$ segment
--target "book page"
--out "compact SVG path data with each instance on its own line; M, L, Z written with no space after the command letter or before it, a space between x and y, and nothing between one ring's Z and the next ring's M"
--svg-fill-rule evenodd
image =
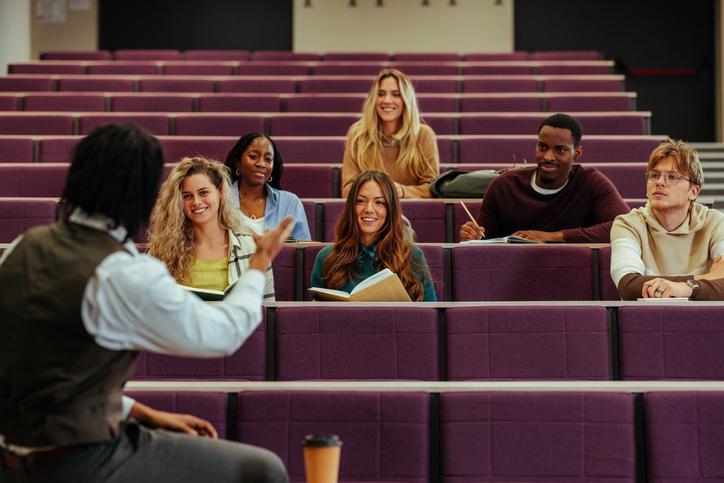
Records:
M328 300L343 301L347 301L351 300L349 293L339 290L315 287L312 287L307 290L314 296L317 296L318 298Z

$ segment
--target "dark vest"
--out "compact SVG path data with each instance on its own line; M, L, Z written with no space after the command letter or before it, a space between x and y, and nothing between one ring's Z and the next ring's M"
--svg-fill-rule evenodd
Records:
M132 372L137 353L129 351L112 351L100 347L86 331L81 320L81 303L86 284L100 262L114 252L123 250L123 246L106 232L70 223L62 222L53 225L35 228L28 231L0 268L0 433L8 443L26 447L60 446L108 440L117 435L121 416L121 393L123 385Z

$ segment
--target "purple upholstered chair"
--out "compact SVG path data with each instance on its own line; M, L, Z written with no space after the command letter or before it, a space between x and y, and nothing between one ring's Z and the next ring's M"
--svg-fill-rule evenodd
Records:
M99 76L59 76L57 81L58 85L58 91L77 92L129 92L134 91L134 85L135 81L133 77Z
M382 63L375 62L357 63L341 62L325 62L312 66L313 74L318 76L341 75L367 76L374 77L383 67Z
M52 199L24 199L2 198L0 201L0 243L7 243L11 242L19 235L31 227L53 223L55 220L56 200Z
M88 65L88 74L93 75L155 75L159 74L159 65L154 61L109 61L105 62L93 63Z
M10 137L0 136L0 163L29 163L34 161L33 140L31 137Z
M547 99L548 107L548 112L569 112L602 111L631 111L633 108L633 101L636 99L624 93L617 93L620 95L604 95L604 92L597 95L583 95L579 94L565 95L549 95Z
M588 137L583 139L582 143L584 147L584 154L579 161L583 163L596 162L631 162L646 163L651 152L654 148L664 141L664 137L650 136L622 136L618 138L597 139Z
M40 145L38 161L42 163L70 163L75 147L83 136L44 136L39 141Z
M458 68L456 63L452 62L402 62L398 61L393 64L392 67L403 72L408 76L429 75L438 75L453 76L458 74Z
M307 220L308 226L313 241L316 237L316 201L306 199L301 201L304 209Z
M341 163L343 158L345 138L341 137L275 137L274 141L283 157L285 163Z
M54 51L44 52L39 55L42 60L111 60L111 53L106 50L98 50L96 51Z
M458 85L459 83L456 77L452 76L448 76L446 77L434 77L430 78L420 77L416 77L411 79L413 85L417 93L431 93L452 94L458 92Z
M237 137L179 136L158 136L164 151L164 158L166 162L176 162L185 157L201 156L206 158L224 162L227 154L236 141Z
M311 307L278 308L276 312L277 336L277 379L282 380L330 379L405 379L438 380L438 352L437 313L436 309L408 308L367 308L353 306L342 308L315 306Z
M165 380L170 379L196 379L211 380L215 379L234 380L265 380L266 374L266 324L264 319L261 324L235 353L228 357L206 358L179 357L146 352L145 361L145 374L140 374L138 370L133 378L140 379Z
M7 113L0 113L0 135L66 135L73 134L73 116L59 113L49 114L22 113L5 112Z
M260 51L255 51L251 53L251 61L267 61L271 60L284 61L316 61L320 60L321 55L317 53L293 52L289 51L269 50L264 50Z
M448 163L452 163L453 159L453 140L448 137L442 137L438 136L437 139L438 150L439 152L440 163L444 164Z
M115 94L111 96L111 111L116 112L193 112L194 96L189 94L149 94L137 93L135 94Z
M271 115L270 124L270 134L273 136L344 136L351 125L361 117L357 114L277 114Z
M5 197L60 197L64 186L69 164L10 163L0 164L0 192Z
M515 115L506 115L502 113L500 114L476 114L462 115L460 118L460 134L470 135L481 134L519 134L536 133L540 122L547 116L544 114L530 115L527 113L522 113Z
M115 60L181 60L181 54L179 51L171 49L121 49L114 51Z
M311 287L311 272L317 255L325 245L323 243L318 245L313 245L305 246L303 256L303 262L304 274L302 299L307 300L311 300L311 297L307 290Z
M425 257L426 262L430 271L431 278L433 283L438 301L445 301L444 270L445 264L444 255L444 251L442 247L438 245L428 244L418 244L417 246L421 249Z
M463 96L461 99L461 112L531 112L542 111L542 99L537 96L521 96L517 95L508 97L494 96Z
M293 245L284 245L279 253L273 262L272 267L274 276L275 298L278 301L292 301L296 300L296 262L296 247Z
M175 117L175 135L200 136L239 136L243 133L254 131L258 132L263 131L264 124L264 120L263 116L246 115L205 113L203 114L196 113L194 114L182 114Z
M295 193L299 198L332 198L338 196L333 187L339 186L339 168L333 165L297 164L290 163L284 166L284 177L283 186L285 190Z
M510 301L515 300L592 300L593 294L592 252L588 247L556 245L551 246L525 245L516 246L504 245L487 245L483 246L459 246L452 249L452 266L453 300L459 301L490 300Z
M303 93L301 94L291 95L286 98L286 111L291 112L342 112L344 113L361 112L364 101L366 96L362 93L354 94L333 94Z
M506 379L580 380L584 379L601 380L611 379L610 368L607 321L608 315L605 307L547 307L522 305L515 307L465 307L449 308L446 313L448 379L453 380Z
M293 483L305 482L305 477L301 443L307 433L330 433L339 435L343 443L339 478L341 482L374 482L425 483L429 481L429 395L418 392L372 392L306 391L292 392L270 391L246 391L240 393L238 401L238 439L242 442L267 448L279 455L284 462Z
M243 76L252 75L279 76L303 76L309 74L309 65L302 63L281 63L270 61L268 62L246 62L239 64L238 70L238 74Z
M236 62L215 62L182 61L178 62L163 62L163 74L166 75L232 75L234 74L234 68L239 64Z
M460 55L456 53L426 52L400 52L395 54L391 57L397 62L424 62L428 63L441 62L456 62L460 60Z
M63 62L44 61L40 62L14 63L8 64L8 74L75 74L80 75L85 74L85 66L80 62Z
M202 94L198 96L200 112L253 112L257 113L268 112L280 112L280 94L266 94L262 96L255 94L220 93L218 94Z
M602 64L543 64L538 67L538 75L607 75L612 74L612 65Z
M138 391L125 391L126 395L143 404L159 410L178 413L190 414L204 419L210 422L218 432L220 438L226 438L227 414L227 394L220 392L184 391Z
M183 56L186 61L246 61L249 57L249 52L246 50L201 50L193 49L184 51Z
M602 53L598 51L587 51L583 50L577 51L548 51L530 52L530 59L543 61L554 60L598 60L602 59Z
M620 300L620 297L617 288L614 284L610 274L611 252L610 246L604 246L599 249L599 283L601 295L601 300Z
M364 93L368 92L372 84L373 80L370 76L354 77L342 77L314 76L301 79L299 82L299 92L306 93Z
M507 392L495 393L473 392L446 392L441 395L441 407L442 483L514 482L539 483L563 482L572 483L605 482L632 483L636 481L636 457L633 395L626 393L563 392Z
M417 100L420 107L420 111L423 113L429 113L436 112L451 113L458 112L457 101L457 94L424 94L424 93L417 96Z
M468 93L503 92L535 92L539 91L538 82L534 77L526 78L508 78L502 77L498 78L492 77L465 77L462 82L462 92Z
M648 481L655 483L688 482L711 482L724 480L724 418L724 393L720 391L704 392L683 392L649 392L644 395L644 403L648 473Z
M69 111L84 112L101 112L105 111L106 97L104 94L96 93L67 93L29 93L24 96L23 111L61 111L65 112Z
M547 92L588 92L592 91L601 92L618 92L623 91L624 84L622 79L594 79L574 78L551 78L543 80L543 90Z
M458 149L458 159L461 164L470 163L486 163L495 164L508 163L512 166L514 159L516 163L523 164L524 158L529 163L535 163L535 148L537 137L529 135L482 135L473 137L464 137L459 140Z
M463 60L467 62L494 61L523 61L528 60L528 52L524 51L517 51L515 52L491 52L467 53L462 55Z
M110 113L97 114L91 113L87 113L79 115L78 128L80 134L88 134L97 128L106 124L122 122L135 124L151 133L155 135L164 135L169 134L169 120L168 115L159 113L153 114Z
M218 81L218 92L224 92L257 93L292 93L297 91L297 80L290 78L255 78L251 77L238 79L230 78L220 78Z
M142 77L139 82L139 90L142 92L188 92L192 93L207 92L214 92L216 81L212 78L186 78L182 76L169 77L160 76L156 77Z
M364 62L379 61L384 62L390 60L390 55L385 52L328 52L324 54L324 61L366 61Z
M336 241L336 224L344 208L345 203L345 199L337 199L335 200L328 200L323 203L324 209L324 220L323 224L324 228L324 242L332 242Z
M646 171L646 163L588 163L589 166L594 166L602 173L612 181L623 198L641 198L646 196L646 188L645 184L642 180Z
M19 100L27 96L17 93L2 93L0 96L0 111L18 111L19 105Z
M722 307L689 305L647 306L626 306L619 308L618 315L620 336L621 378L625 380L674 379L720 380L724 377L724 354L721 349L724 339L724 330L721 323L723 311Z
M468 64L462 66L462 74L467 76L474 75L534 75L535 67L532 65L490 64Z
M48 75L15 75L11 76L0 77L0 92L16 92L39 91L50 91L54 90L54 81L52 76Z

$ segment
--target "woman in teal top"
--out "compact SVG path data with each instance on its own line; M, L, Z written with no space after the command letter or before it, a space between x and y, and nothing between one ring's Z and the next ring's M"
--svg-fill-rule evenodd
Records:
M350 189L343 212L337 223L337 242L321 250L316 258L311 277L311 286L335 289L350 292L356 285L378 271L387 268L398 275L413 301L437 301L429 269L421 250L405 240L400 204L393 181L383 172L376 170L366 170L355 179Z

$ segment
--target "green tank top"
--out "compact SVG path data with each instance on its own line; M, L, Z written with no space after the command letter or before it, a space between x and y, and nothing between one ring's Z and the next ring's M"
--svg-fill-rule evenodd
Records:
M215 260L202 260L194 258L191 270L191 281L190 286L197 288L224 291L228 284L228 258L223 258Z

